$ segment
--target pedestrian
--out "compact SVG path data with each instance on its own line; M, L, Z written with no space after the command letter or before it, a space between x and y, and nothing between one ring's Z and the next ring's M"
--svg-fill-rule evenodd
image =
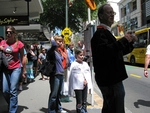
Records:
M91 73L89 65L88 66L87 62L83 61L84 57L83 52L83 50L79 49L75 49L75 55L76 59L71 65L70 69L69 86L69 94L70 96L74 96L74 92L75 92L76 104L76 109L77 113L87 113L87 108L86 110L87 104L87 97L88 89L92 89Z
M75 59L74 48L74 43L72 42L71 41L68 45L67 51L68 53L69 62L69 66L67 67L70 67L73 61L74 63Z
M24 53L24 45L21 41L17 40L17 32L13 26L7 26L6 29L6 40L3 40L0 45L0 50L3 50L5 54L8 61L8 70L3 72L2 87L2 91L5 99L8 104L9 108L9 113L17 113L18 103L18 84L20 77L21 70L20 59L21 59L23 65L25 63L23 59ZM20 53L20 57L19 59L19 55Z
M150 61L150 44L147 46L145 59L144 72L144 76L148 78L148 68Z
M32 44L33 48L31 48L35 55L36 55L37 59L33 61L33 66L34 74L35 78L38 74L38 62L39 50L37 46L37 44L33 44L33 46Z
M80 40L79 39L77 48L82 49L85 57L86 49L84 44L84 40Z
M55 65L56 69L55 72L56 70L55 74L50 76L49 85L50 83L50 91L51 91L49 95L48 108L48 113L67 113L67 111L63 110L60 100L62 93L64 82L64 69L63 64L62 60L63 62L63 57L59 50L57 49L62 46L63 42L63 38L61 36L57 36L57 35L53 38L52 36L51 39L50 38L52 46L47 52L47 56L51 61L55 61Z
M27 65L26 63L26 68L27 82L31 83L29 82L33 82L34 76L33 68L33 64L34 60L37 60L37 58L33 51L32 52L33 47L31 44L31 47L28 43L26 46L27 57L28 61ZM31 50L31 48L32 48L32 49Z
M67 78L65 83L64 84L65 89L68 89L66 91L68 96L68 92L69 88L68 90L69 85L69 81L70 71L70 67L71 65L75 60L74 47L74 43L72 42L71 41L68 45L67 51L68 53L68 57L69 61L67 71Z
M3 83L1 83L2 81L2 70L0 68L0 90L2 86L1 84ZM2 36L0 36L0 44L3 39L4 41L4 37ZM2 55L3 54L0 50L0 55ZM2 61L0 61L1 63L2 63ZM2 64L1 64L1 65L2 65Z
M64 44L64 39L62 36L63 40L63 44L58 48L58 50L61 54L63 58L62 65L63 63L64 73L64 79L63 92L62 90L63 93L61 97L61 102L71 102L70 98L69 100L68 91L68 80L67 82L68 78L67 80L68 76L68 72L67 68L68 70L69 60L68 54L65 43Z
M124 37L119 40L115 40L117 39L112 35L111 30L111 26L114 22L114 17L115 13L113 9L110 5L111 4L103 4L98 10L98 15L100 23L100 25L99 25L91 40L91 46L93 63L95 75L95 79L98 86L101 91L104 100L103 103L102 113L125 113L124 106L124 102L125 92L124 88L123 83L122 81L126 79L128 77L126 72L124 63L123 59L123 55L130 53L133 49L133 42L137 40L136 36L131 33L133 33L132 31L128 31L125 35Z
M23 83L26 79L26 64L24 64L24 66L20 60L21 66L21 71L20 75L19 84L18 90L21 91L23 90ZM24 54L23 58L24 62L27 62L27 53L24 47ZM20 55L19 53L19 57L20 59Z
M44 48L42 48L42 50L38 57L39 67L39 69L41 65L42 67L42 60L46 59L46 52ZM42 80L44 81L45 79L43 74L41 73ZM49 77L48 78L49 80Z

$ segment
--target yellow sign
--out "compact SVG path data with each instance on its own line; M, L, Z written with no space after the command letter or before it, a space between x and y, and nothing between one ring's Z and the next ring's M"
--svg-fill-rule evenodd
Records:
M70 37L68 36L72 35L72 31L67 27L62 31L62 35L65 37Z
M71 41L72 40L68 37L64 37L64 40L65 44L69 44Z

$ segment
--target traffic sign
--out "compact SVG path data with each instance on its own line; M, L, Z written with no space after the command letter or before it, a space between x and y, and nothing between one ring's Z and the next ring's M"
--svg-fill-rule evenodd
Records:
M72 35L72 31L67 27L62 31L62 35L65 37L70 37L68 36Z
M64 37L64 40L65 44L69 44L71 41L72 40L68 37Z

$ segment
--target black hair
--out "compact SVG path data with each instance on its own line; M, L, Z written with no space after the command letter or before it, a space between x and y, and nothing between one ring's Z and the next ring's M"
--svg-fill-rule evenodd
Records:
M1 38L4 40L4 38L5 37L1 36L0 37Z
M74 53L75 51L75 55L77 55L81 53L82 51L83 53L83 50L78 48L75 48Z

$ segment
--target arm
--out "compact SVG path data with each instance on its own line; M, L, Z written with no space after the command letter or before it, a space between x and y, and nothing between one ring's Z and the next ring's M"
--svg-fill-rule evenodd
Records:
M25 63L22 63L23 69L23 75L22 75L25 79L26 75L25 77L26 71L26 67L27 59L27 55L25 54L23 58L23 62Z
M57 44L53 38L52 36L51 41L51 43L52 45L50 49L48 49L47 54L47 55L49 59L52 54L53 54L57 47Z
M42 63L41 58L41 54L40 53L38 57L38 61L41 65Z
M19 51L20 53L20 59L22 63L22 65L25 65L26 64L24 56L24 47L22 47L22 49L21 47Z
M150 63L150 54L147 54L145 58L144 73L144 76L147 77L148 77L148 71L147 71L149 63Z

